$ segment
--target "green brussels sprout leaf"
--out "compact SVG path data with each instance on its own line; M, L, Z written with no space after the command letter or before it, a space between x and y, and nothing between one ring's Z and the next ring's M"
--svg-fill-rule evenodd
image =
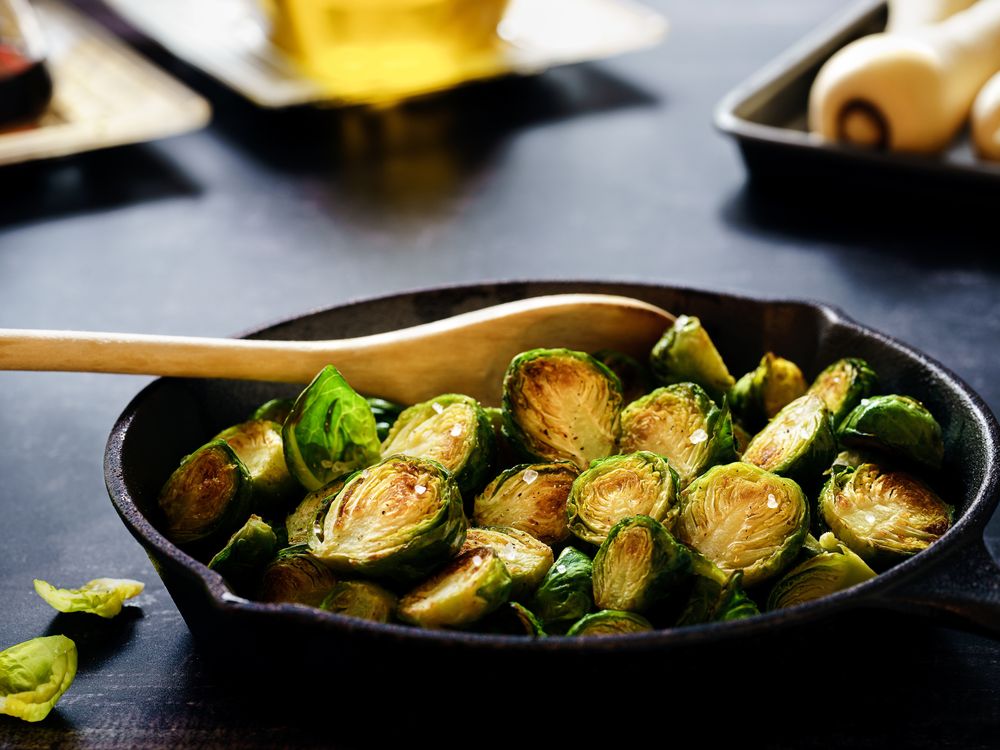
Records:
M531 609L543 623L547 632L564 632L574 622L593 609L593 581L592 577L593 565L589 557L573 547L566 547L562 551L536 591L531 603Z
M650 363L654 376L665 385L684 382L693 382L702 387L719 404L735 383L721 356L697 317L682 315L677 317L672 327L667 330L651 352Z
M75 643L70 639L61 635L35 638L0 651L0 713L32 722L40 721L46 717L72 682L77 671L77 651Z
M893 394L862 399L859 405L850 412L838 429L837 435L842 443L850 447L869 448L885 452L902 459L938 470L943 462L944 448L941 428L930 412L917 399Z
M653 630L653 626L646 618L632 612L609 610L602 610L598 612L586 615L576 622L567 632L567 636L579 636L583 637L600 636L608 636L649 631Z
M115 617L122 610L123 602L136 596L144 590L144 583L129 579L98 578L88 582L78 589L59 589L44 581L35 578L34 585L36 593L53 608L62 613L81 612L94 614L107 619Z
M217 572L237 591L241 591L257 579L264 568L273 558L277 548L278 540L272 528L257 515L252 515L242 527L234 533L225 546L209 562L208 567Z

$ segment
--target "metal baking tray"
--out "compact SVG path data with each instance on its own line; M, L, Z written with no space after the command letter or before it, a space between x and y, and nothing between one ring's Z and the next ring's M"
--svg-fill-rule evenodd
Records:
M210 119L210 107L205 100L154 66L100 27L69 7L54 0L37 0L33 4L48 46L48 66L53 82L53 98L48 108L34 124L0 132L0 165L57 157L119 145L141 142L187 132L205 126Z
M274 108L306 104L343 105L365 103L364 97L349 97L303 75L278 47L270 43L257 0L105 0L122 18L180 58L192 64L260 106ZM655 45L661 41L667 30L666 20L657 12L628 0L511 0L498 30L501 43L497 59L485 66L471 55L462 74L463 82L511 74L531 75L553 66L599 59ZM429 88L399 93L397 99L428 93Z
M735 138L747 167L755 178L824 178L883 181L912 186L928 184L912 181L923 178L981 186L987 182L1000 187L1000 165L982 161L973 154L967 132L961 133L946 152L938 155L913 155L874 151L825 141L807 131L807 106L809 90L819 69L836 51L857 38L884 30L887 18L886 0L863 0L818 29L726 95L717 107L714 123L721 131Z

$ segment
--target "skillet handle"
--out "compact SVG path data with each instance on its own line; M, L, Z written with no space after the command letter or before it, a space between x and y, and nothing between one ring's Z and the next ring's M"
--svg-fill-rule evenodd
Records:
M878 604L887 608L930 617L948 626L956 627L1000 640L1000 568L990 553L983 538L978 536L972 544L959 549L921 579L908 581L890 592Z

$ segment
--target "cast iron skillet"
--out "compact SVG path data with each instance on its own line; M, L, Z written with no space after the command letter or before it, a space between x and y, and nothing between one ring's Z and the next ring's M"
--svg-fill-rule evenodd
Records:
M173 545L157 530L156 499L159 488L181 458L225 426L241 421L258 405L271 397L296 394L295 386L213 380L161 379L149 385L128 405L111 432L105 455L106 482L113 504L132 534L144 547L196 639L224 657L265 649L287 650L290 644L337 665L399 654L440 664L442 659L495 656L498 664L517 664L519 659L586 660L589 665L610 655L637 664L654 653L676 654L705 646L759 643L819 621L826 623L875 609L915 612L1000 636L1000 574L983 543L983 530L998 502L998 424L985 403L948 369L907 346L857 324L830 307L804 302L759 300L704 291L632 284L565 282L532 282L465 286L397 295L354 303L302 316L253 333L249 337L311 340L369 334L430 321L490 305L551 293L594 292L634 296L673 312L698 315L709 330L733 372L742 373L754 367L764 351L772 349L800 364L809 379L827 364L843 356L859 356L871 362L886 387L921 399L942 424L946 449L946 498L956 506L956 520L952 529L932 547L862 585L811 603L745 620L601 639L530 638L457 632L424 631L402 626L370 623L298 606L254 603L230 595L221 577Z

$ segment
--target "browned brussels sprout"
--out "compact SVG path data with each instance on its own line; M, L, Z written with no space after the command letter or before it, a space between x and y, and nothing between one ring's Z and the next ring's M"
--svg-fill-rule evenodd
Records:
M337 583L337 579L329 569L302 547L291 547L280 552L274 561L269 564L262 575L261 583L257 599L264 602L278 603L282 602L302 604L318 608Z
M353 580L337 583L320 605L321 609L343 615L384 623L390 621L397 605L397 598L394 593L370 581Z
M576 465L566 462L543 464L524 464L515 466L503 472L475 498L473 520L479 526L508 526L528 533L547 545L558 545L570 537L567 521L567 500L571 487L579 472Z
M771 472L794 479L799 484L810 487L818 484L823 471L829 467L837 451L837 445L827 409L820 398L808 394L790 403L753 438L743 455L742 460Z
M576 622L567 632L567 636L591 637L596 636L609 636L650 631L654 628L646 618L632 612L609 610L604 610L586 615Z
M929 411L917 400L906 396L894 395L885 395L863 399L857 407L850 412L838 429L838 438L847 446L879 450L907 461L936 469L940 468L943 460L944 450L941 428Z
M808 392L822 398L831 414L835 426L840 424L847 415L864 399L872 395L878 386L878 379L876 374L863 359L853 358L846 358L837 361L823 370L809 388Z
M735 382L714 344L698 318L683 315L678 317L673 325L653 348L650 358L650 363L654 376L664 385L692 381L702 387L719 405Z
M487 528L472 528L468 530L463 550L478 547L490 547L504 563L512 579L511 598L516 599L529 595L537 588L554 561L552 549L528 533L511 527L491 527Z
M215 439L225 440L233 449L247 468L253 484L253 503L255 511L265 514L286 511L289 499L301 493L300 485L289 472L285 462L280 424L266 420L252 420L229 428L216 435Z
M742 423L754 428L759 428L772 418L789 403L806 392L806 383L800 369L795 363L768 352L761 360L757 368L747 373L737 381L729 395L729 403L734 413Z

